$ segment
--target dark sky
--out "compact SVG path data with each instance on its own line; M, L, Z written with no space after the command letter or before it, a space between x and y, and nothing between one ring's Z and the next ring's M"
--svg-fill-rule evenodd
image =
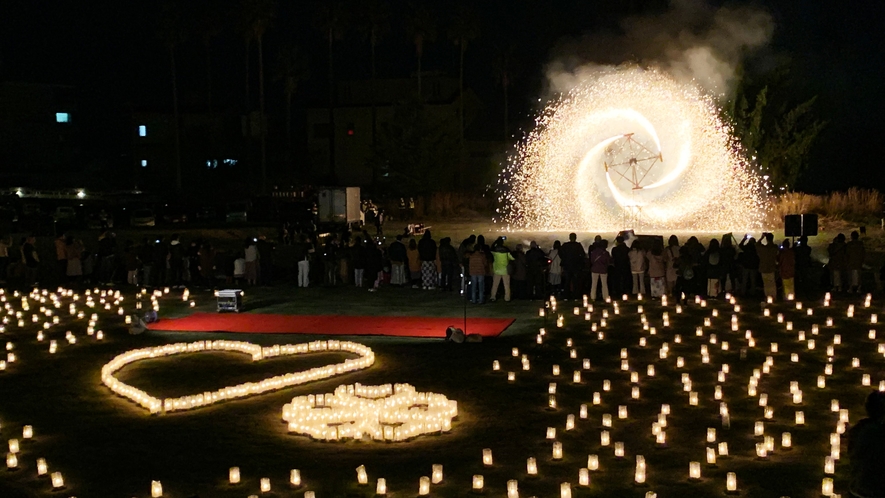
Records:
M157 35L158 1L130 0L45 1L41 0L0 0L0 80L68 84L80 89L80 120L92 145L87 150L109 162L117 152L111 140L130 106L164 108L170 105L168 57ZM763 53L790 62L789 93L802 98L818 95L817 116L829 122L813 153L811 170L800 186L812 191L845 188L854 185L885 187L885 169L879 165L884 152L879 124L885 105L881 84L885 62L882 31L885 3L871 0L827 1L769 1L756 4L771 12L776 24L773 40ZM502 114L502 98L492 70L497 53L510 46L517 70L511 93L513 124L527 126L544 86L544 68L558 42L600 29L618 30L619 20L630 14L652 15L667 8L666 1L486 0L474 4L481 24L481 36L471 44L467 55L466 82L483 100L489 116ZM282 88L271 76L276 52L282 44L295 43L309 53L312 78L299 89L297 107L324 100L326 93L326 44L313 22L317 1L280 0L278 13L267 35L265 50L268 70L268 109L281 109ZM213 98L219 107L240 111L244 105L244 43L234 28L229 26L212 44ZM414 49L402 26L410 2L391 0L391 30L378 48L379 77L406 77L415 69ZM204 49L198 35L193 35L180 47L179 62L183 105L203 103L206 81ZM439 20L438 37L426 47L424 69L457 76L457 50L446 35L446 25L457 4L455 0L428 2ZM349 30L336 45L336 62L339 78L362 78L369 74L368 47L356 30ZM197 14L205 3L228 9L237 0L180 0Z

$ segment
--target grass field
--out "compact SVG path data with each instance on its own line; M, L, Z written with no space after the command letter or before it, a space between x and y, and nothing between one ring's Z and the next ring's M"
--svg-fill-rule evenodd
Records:
M738 331L731 332L732 305L722 300L687 305L682 314L657 302L622 302L616 315L611 304L597 303L588 321L572 312L581 302L559 302L564 327L538 316L542 301L501 303L467 307L470 316L513 317L518 320L501 337L478 344L453 344L432 340L373 337L348 337L375 350L376 363L367 369L250 398L227 402L187 412L154 415L109 391L100 381L101 365L130 348L224 337L266 345L308 342L317 336L157 333L130 336L116 311L87 310L86 318L70 320L66 301L58 311L62 323L51 327L42 343L35 339L40 326L27 319L43 305L31 298L24 328L8 323L4 338L13 344L17 360L0 373L0 431L5 439L20 438L23 424L34 426L35 439L22 442L18 470L0 473L0 496L75 496L82 497L149 496L151 480L161 480L167 497L301 496L310 489L319 497L373 496L376 478L386 478L390 497L417 496L419 477L430 475L432 464L444 465L445 480L431 487L431 496L469 496L472 476L483 475L487 496L506 496L506 481L518 480L519 496L558 497L561 483L571 482L573 496L640 497L653 490L660 496L722 496L728 471L736 473L741 496L820 496L824 465L839 414L829 411L832 398L849 410L851 423L859 421L867 388L861 385L862 373L870 374L874 387L885 375L876 340L867 339L871 315L879 306L864 309L861 297L852 301L836 300L827 308L814 301L812 317L790 303L768 305L772 316L763 318L761 302L742 300ZM398 444L362 441L320 442L289 434L281 416L282 406L298 395L332 392L337 385L357 382L368 385L409 382L420 391L435 391L459 402L459 415L451 432ZM175 396L340 361L343 354L327 353L252 363L246 356L229 353L202 353L143 361L120 370L118 378L157 395ZM440 316L463 317L463 300L445 293L385 288L374 294L350 288L283 288L249 290L250 312ZM754 369L761 369L768 355L774 360L771 372L760 377L758 394L766 393L775 417L766 421L757 396L748 396L747 386ZM712 468L704 464L707 428L717 428L716 442L728 442L729 455ZM756 420L765 421L765 434L775 438L775 451L766 461L756 458L753 430ZM37 477L35 460L46 457L50 471L62 471L67 489L53 493L48 477ZM611 446L600 447L602 415L612 414L611 442L624 442L625 457L615 458ZM670 404L665 447L657 446L651 431L663 403ZM160 298L162 316L175 316L190 312L178 295ZM592 453L598 455L600 470L592 473L590 487L578 487L578 473ZM846 444L835 472L836 492L848 495ZM719 384L731 414L731 429L723 429L713 389ZM835 334L841 335L824 389L816 388ZM99 342L85 333L90 313L96 312L106 339ZM636 454L647 461L647 482L640 486L633 483ZM211 293L195 292L196 310L211 311L215 305ZM564 458L553 461L547 427L555 428ZM688 373L700 403L691 407L680 379ZM702 479L694 483L688 480L689 461L701 461ZM297 490L288 485L289 470L299 468L305 484ZM789 381L797 381L804 395L801 405L793 406ZM238 485L227 484L228 468L239 466L244 479ZM370 486L357 486L355 468L366 465ZM603 341L589 328L609 313ZM547 409L549 383L556 382L557 409ZM586 357L592 364L576 385L571 378ZM537 458L538 477L526 476L526 458ZM643 330L637 308L640 304L655 335ZM619 357L625 348L629 370L639 373L633 384ZM494 464L486 468L482 462L483 447L493 450ZM793 449L781 449L781 433L791 432ZM528 356L531 370L525 371L511 349ZM273 492L259 493L261 477L271 478ZM795 410L803 410L807 423L800 427L794 424ZM21 299L6 295L11 310L21 311ZM723 363L731 367L723 383L716 380ZM792 332L774 318L779 312L794 326ZM78 337L74 346L63 340L68 329ZM48 354L48 340L58 340L58 353ZM709 348L709 364L701 362L701 346ZM575 428L566 432L567 415L575 415ZM580 404L588 404L588 419L579 418ZM857 306L854 318L845 317L848 303ZM617 418L620 405L628 407L628 419ZM542 326L548 331L541 345L535 339ZM670 345L666 360L659 357L663 343ZM744 331L751 330L756 347L750 347ZM631 399L631 386L639 387L640 399ZM592 405L593 392L601 393L601 404ZM662 312L669 313L670 327L663 327ZM501 371L492 371L493 359L501 362ZM603 380L611 381L611 391L602 391ZM559 376L551 375L554 363L562 368ZM131 310L132 291L122 305ZM515 382L507 382L507 371L516 373ZM860 358L860 368L851 368L852 358ZM648 365L654 365L655 377L647 376ZM834 327L826 327L826 317L834 317ZM815 349L809 351L807 339L816 340ZM819 335L812 335L812 324L819 324ZM778 343L778 353L770 353L771 343Z

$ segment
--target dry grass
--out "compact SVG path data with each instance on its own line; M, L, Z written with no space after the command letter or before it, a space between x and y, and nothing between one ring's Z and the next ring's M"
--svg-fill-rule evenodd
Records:
M787 193L774 198L772 202L772 216L781 220L785 214L815 213L822 217L861 222L874 218L878 219L882 215L885 198L881 192L871 189L852 188L844 192L835 192L825 195L815 195L798 192Z

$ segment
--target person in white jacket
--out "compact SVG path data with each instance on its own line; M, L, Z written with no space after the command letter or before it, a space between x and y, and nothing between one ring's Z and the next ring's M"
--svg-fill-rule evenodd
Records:
M632 294L646 294L645 279L645 275L648 269L648 262L646 257L646 253L640 241L636 239L633 244L629 253L630 264L632 276Z

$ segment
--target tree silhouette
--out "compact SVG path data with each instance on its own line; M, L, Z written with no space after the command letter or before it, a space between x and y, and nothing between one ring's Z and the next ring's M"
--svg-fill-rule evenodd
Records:
M180 194L182 187L180 128L176 58L176 49L185 39L185 30L182 13L179 9L177 2L172 1L162 3L158 31L158 35L168 52L169 57L173 107L174 162L175 170L175 192Z
M424 3L412 4L411 11L406 20L406 32L411 39L415 47L417 62L418 90L419 98L423 99L422 88L422 62L425 44L434 41L436 37L436 23L433 15L428 7Z
M502 87L503 101L503 133L502 137L505 142L510 140L509 131L509 89L512 84L516 70L516 64L514 58L515 49L513 45L508 42L502 42L496 49L497 52L494 63L494 74L496 83Z
M299 83L309 78L310 73L308 59L302 50L298 46L291 45L284 47L278 51L274 79L283 82L283 87L286 109L286 145L287 161L292 158L291 110L293 98L297 91Z
M371 77L371 117L372 125L371 134L372 146L376 146L377 136L377 77L376 50L379 43L390 31L389 16L389 4L384 0L366 0L359 3L360 15L359 30L365 41L367 41L370 49ZM372 184L377 183L377 168L372 168Z
M260 126L259 133L261 153L260 163L261 169L260 192L267 193L267 174L266 127L264 71L263 42L264 36L275 14L275 0L242 0L243 12L243 19L247 28L247 37L256 42L258 51L259 79L259 92Z
M224 28L224 19L217 5L214 5L213 0L204 0L201 6L201 10L195 31L199 34L200 40L205 52L206 62L205 68L206 74L206 89L207 109L210 113L213 107L212 92L213 94L212 75L212 46L214 41L222 32Z
M329 132L329 164L331 175L336 182L337 176L335 164L335 124L334 119L335 97L334 58L334 43L343 36L346 26L346 18L343 4L333 1L320 3L314 15L314 26L328 41L328 89L329 93L328 100L329 104L328 108Z
M461 6L458 11L449 30L449 37L459 49L459 145L460 149L459 172L459 185L462 190L464 186L465 166L466 159L465 151L464 79L464 65L465 55L469 42L477 38L480 32L479 22L473 9L466 6Z

